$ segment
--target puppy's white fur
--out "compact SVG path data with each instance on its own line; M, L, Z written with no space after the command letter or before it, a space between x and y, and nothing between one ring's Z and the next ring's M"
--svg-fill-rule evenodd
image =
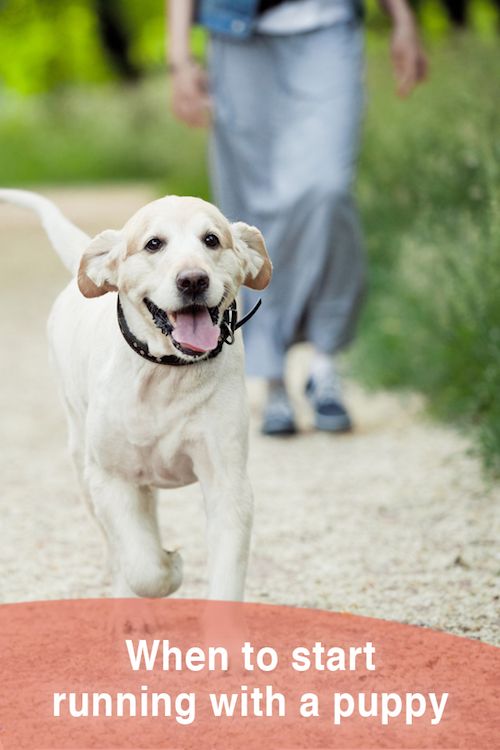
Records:
M234 300L241 284L264 289L271 277L271 265L260 232L244 223L230 224L214 206L198 199L170 196L147 205L133 216L121 231L107 230L92 240L69 222L49 200L27 191L0 190L0 199L35 210L63 261L75 277L54 302L48 326L50 344L68 419L70 449L84 494L107 539L113 574L115 596L166 596L177 589L183 576L180 554L167 552L162 548L156 515L156 488L174 488L200 481L206 505L209 561L209 598L235 600L243 597L252 515L252 493L246 470L248 426L241 337L238 331L233 347L225 345L217 357L182 367L154 364L136 355L123 339L116 321L116 295L105 293L118 289L129 327L138 338L145 341L154 357L172 353L189 360L189 354L180 353L166 336L156 328L142 300L148 296L159 308L174 313L183 306L175 279L182 270L199 269L208 275L207 306L216 306L223 300L220 313ZM154 255L143 249L151 236L165 239L165 247ZM201 240L208 231L216 234L222 245L209 250Z

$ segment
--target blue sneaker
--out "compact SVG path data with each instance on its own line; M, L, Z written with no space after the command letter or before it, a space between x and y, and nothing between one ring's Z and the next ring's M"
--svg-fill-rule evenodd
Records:
M339 383L334 371L324 375L320 378L312 377L307 381L305 392L314 410L315 418L315 425L317 429L325 431L338 433L347 432L352 429L352 421L343 402Z
M273 390L269 392L267 403L264 411L263 420L261 428L262 433L269 436L287 436L295 434L297 431L292 407L285 389Z

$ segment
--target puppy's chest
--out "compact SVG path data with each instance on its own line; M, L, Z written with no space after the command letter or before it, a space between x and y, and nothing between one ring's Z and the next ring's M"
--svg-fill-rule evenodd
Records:
M123 402L120 417L115 426L113 440L106 442L107 461L127 479L138 484L142 483L165 488L183 486L197 480L193 470L193 458L203 443L204 428L207 418L207 394L191 394L190 399L180 390L156 389L145 398L130 397Z

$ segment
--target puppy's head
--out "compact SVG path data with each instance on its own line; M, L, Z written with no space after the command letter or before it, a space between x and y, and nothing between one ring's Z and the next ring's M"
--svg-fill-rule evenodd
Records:
M119 291L121 297L133 306L144 324L141 329L152 336L161 328L178 354L185 359L202 357L217 347L220 335L220 325L224 311L234 300L242 284L258 290L264 289L271 281L272 267L263 238L259 230L241 222L230 224L214 205L196 198L169 196L149 204L135 214L121 231L106 230L93 239L81 260L78 276L79 288L86 298L100 296L110 291Z

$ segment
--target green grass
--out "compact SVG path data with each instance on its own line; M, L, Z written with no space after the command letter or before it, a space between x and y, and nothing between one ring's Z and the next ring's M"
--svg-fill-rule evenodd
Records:
M350 358L353 371L367 386L418 389L426 395L433 414L459 423L472 434L488 468L500 474L500 400L497 396L500 376L500 138L498 134L498 76L500 57L497 41L464 36L438 42L432 50L432 77L408 102L395 99L385 47L374 36L369 43L369 96L358 186L371 270L371 293L361 322L360 335ZM167 105L168 90L161 75L125 91L113 83L93 88L78 88L35 97L0 96L0 183L14 185L145 180L155 181L161 191L208 196L204 134L187 130L171 121Z
M473 433L486 465L496 473L500 472L500 402L497 396L500 379L500 142L497 129L496 82L486 71L497 69L500 62L498 46L459 37L434 51L431 81L408 102L396 101L387 89L387 68L378 55L371 66L371 93L359 179L359 197L364 220L371 267L371 293L361 323L360 335L352 356L353 371L366 383L372 386L416 388L428 396L431 409L438 417L455 420Z
M14 186L121 181L134 180L152 180L174 192L208 194L204 133L189 131L172 120L168 112L168 93L164 76L154 76L137 86L124 87L109 83L96 87L75 87L55 93L24 97L0 93L0 183Z

